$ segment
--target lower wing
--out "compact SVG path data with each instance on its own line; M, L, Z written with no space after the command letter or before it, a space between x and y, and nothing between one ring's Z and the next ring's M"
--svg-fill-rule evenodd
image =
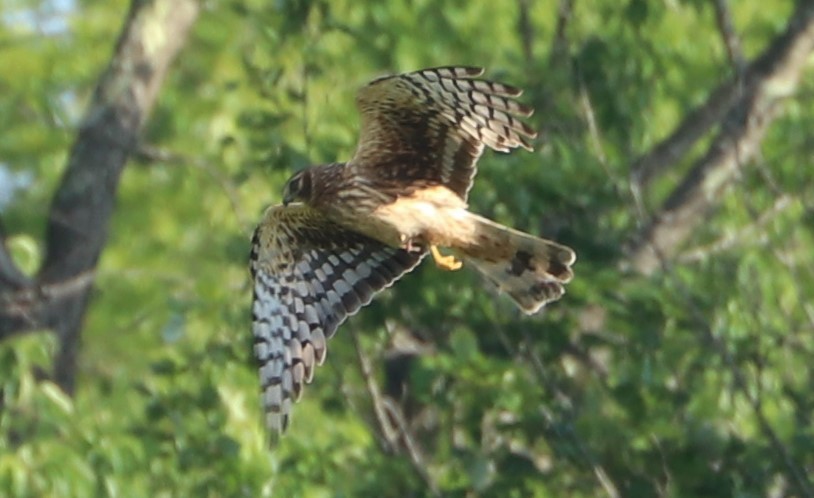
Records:
M373 296L416 266L423 256L388 246L365 236L345 229L324 217L320 212L301 204L270 207L254 233L250 262L253 280L252 327L255 341L254 352L258 361L266 423L273 439L284 432L289 422L292 403L300 398L303 385L312 379L314 366L323 363L326 352L326 342L345 319L370 302Z

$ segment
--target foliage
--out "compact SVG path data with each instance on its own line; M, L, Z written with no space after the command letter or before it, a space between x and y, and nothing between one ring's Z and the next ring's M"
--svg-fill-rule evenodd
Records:
M45 379L55 341L44 333L0 343L0 493L4 496L430 496L430 480L444 496L591 497L617 491L623 496L794 496L794 472L814 472L814 400L810 388L814 375L814 236L811 81L790 101L764 141L760 163L745 168L712 217L664 272L647 278L623 271L623 245L643 222L628 186L631 162L671 131L717 85L732 74L710 2L576 2L567 26L565 58L552 53L557 7L553 2L280 0L209 2L165 87L145 135L145 144L170 153L166 161L134 161L126 170L83 337L78 393L70 399ZM505 223L564 242L578 250L577 276L564 299L537 317L520 316L504 298L492 296L471 271L443 274L427 263L351 319L330 344L329 358L295 410L290 433L277 448L269 451L262 425L249 328L248 237L265 206L279 201L282 183L290 173L308 164L346 159L354 151L358 119L353 104L354 88L379 74L453 63L486 66L489 76L528 89L524 99L539 110L531 121L545 133L535 153L485 154L471 201L474 210ZM9 69L0 82L0 170L33 175L31 185L0 211L15 258L32 273L42 252L41 233L48 206L86 102L106 62L127 7L125 0L62 2L15 0L0 12L0 57ZM408 452L385 451L353 335L382 389L395 382L422 460L416 464ZM785 0L770 9L752 0L730 3L747 57L757 54L783 29L793 3ZM680 165L645 192L645 209L655 210L707 144L702 141ZM395 369L396 338L405 335L421 343L423 352ZM585 96L598 132L588 126Z

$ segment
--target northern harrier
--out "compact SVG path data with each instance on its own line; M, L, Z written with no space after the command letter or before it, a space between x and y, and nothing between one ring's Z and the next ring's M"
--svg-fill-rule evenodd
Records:
M375 79L360 90L355 100L361 115L361 132L357 150L351 161L310 167L291 176L284 188L283 204L269 208L254 234L250 261L253 280L253 328L267 424L273 438L287 429L292 402L300 398L304 382L311 382L315 366L325 361L326 341L346 318L371 301L372 296L415 267L429 250L440 269L457 270L466 261L512 299L527 314L535 313L546 303L562 297L576 254L568 247L516 231L467 211L466 201L484 145L503 153L517 147L532 150L525 140L537 137L535 132L516 117L529 117L534 110L513 100L522 90L503 84L474 79L484 70L470 67L442 67ZM438 248L444 247L451 253L443 256Z

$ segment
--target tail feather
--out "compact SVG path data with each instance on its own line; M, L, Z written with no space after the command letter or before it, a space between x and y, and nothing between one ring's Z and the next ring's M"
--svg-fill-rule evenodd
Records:
M523 311L528 314L536 313L547 303L559 299L565 292L564 285L574 277L571 265L576 261L576 255L569 247L505 227L482 217L474 215L476 219L476 243L459 249L461 255L500 290L508 294Z

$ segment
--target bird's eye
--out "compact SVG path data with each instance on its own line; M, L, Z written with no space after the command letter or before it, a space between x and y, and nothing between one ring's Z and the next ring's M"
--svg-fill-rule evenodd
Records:
M296 201L305 201L310 197L311 185L310 178L307 172L301 172L292 176L285 185L284 194L284 202L288 203Z

